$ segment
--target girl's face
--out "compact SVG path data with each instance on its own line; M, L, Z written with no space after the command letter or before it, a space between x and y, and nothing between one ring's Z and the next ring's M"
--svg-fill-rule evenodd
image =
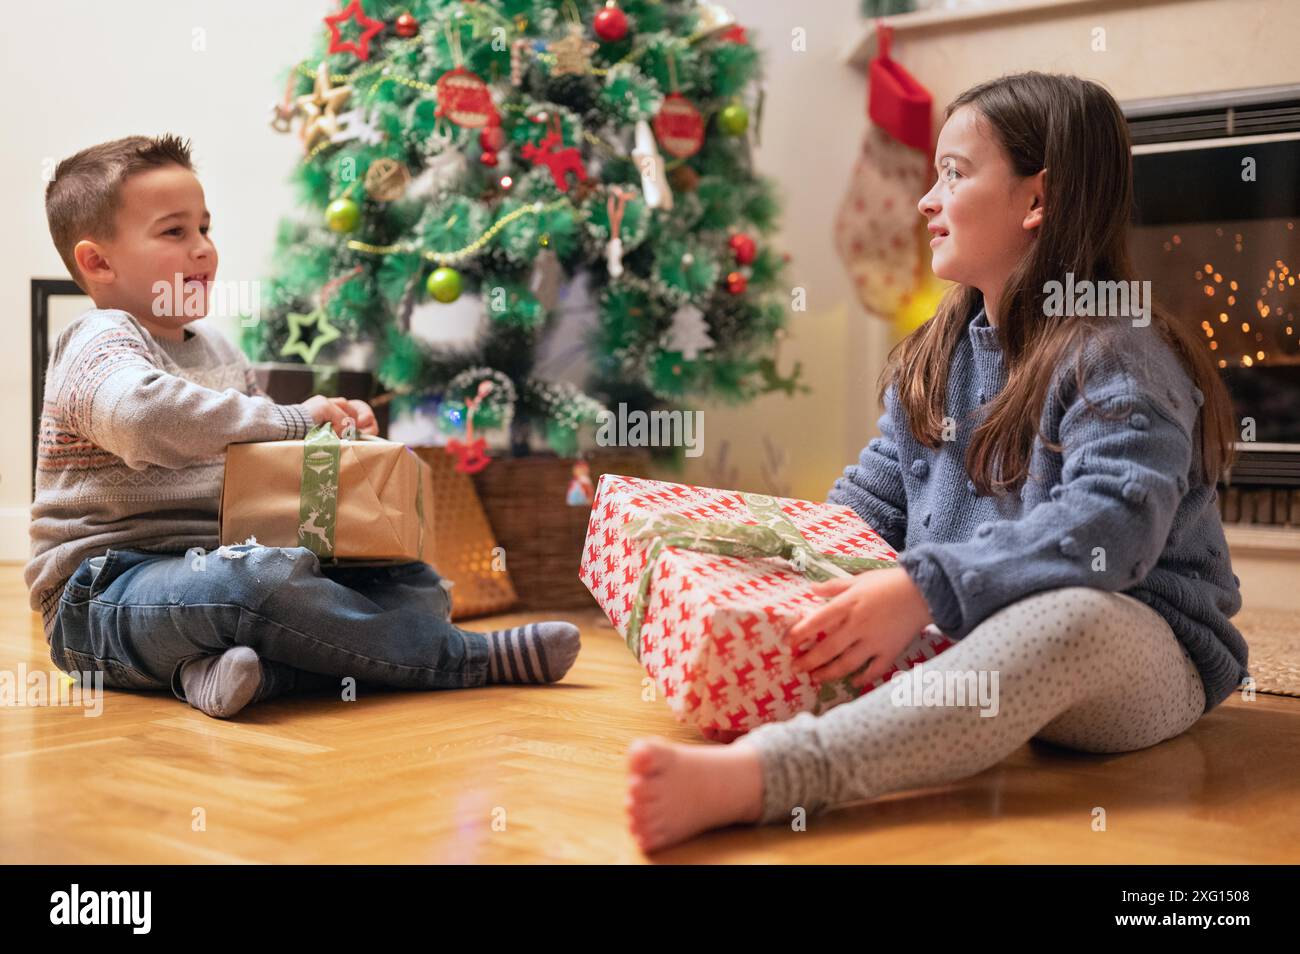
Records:
M973 107L964 106L957 109L942 127L936 147L937 182L918 203L918 209L927 218L931 235L932 269L937 277L978 288L988 298L999 293L1009 273L1031 245L1043 215L1042 196L1046 170L1025 178L1015 174L1009 159Z

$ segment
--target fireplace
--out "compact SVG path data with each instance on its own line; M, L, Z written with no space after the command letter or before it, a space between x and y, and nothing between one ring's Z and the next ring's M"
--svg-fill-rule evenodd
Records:
M1232 398L1239 429L1238 460L1219 488L1224 522L1300 526L1300 283L1300 84L1221 93L1129 102L1124 107L1133 140L1135 191L1132 251L1138 279L1150 279L1153 298L1191 326L1215 359Z

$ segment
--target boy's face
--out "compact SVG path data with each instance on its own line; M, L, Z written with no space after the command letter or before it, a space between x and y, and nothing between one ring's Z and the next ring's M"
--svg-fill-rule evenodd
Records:
M194 173L173 163L132 175L122 185L115 238L107 241L81 240L73 251L94 300L99 307L118 308L130 312L156 336L179 341L184 325L208 313L210 285L215 279L219 255L208 235L210 219L201 185ZM168 291L161 294L155 283L166 283Z

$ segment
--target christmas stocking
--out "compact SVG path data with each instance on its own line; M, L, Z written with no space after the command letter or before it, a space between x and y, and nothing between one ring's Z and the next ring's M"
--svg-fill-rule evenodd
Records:
M852 278L858 298L868 311L889 320L920 285L923 274L921 218L915 205L929 185L932 98L928 92L898 64L889 59L891 29L882 23L878 28L879 54L870 66L868 107L869 123L848 189L835 221L835 246Z

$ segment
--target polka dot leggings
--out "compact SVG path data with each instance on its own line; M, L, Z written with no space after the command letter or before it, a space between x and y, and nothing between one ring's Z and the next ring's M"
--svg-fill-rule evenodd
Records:
M1032 737L1086 752L1123 752L1144 748L1181 734L1202 716L1206 699L1198 671L1164 619L1154 609L1127 595L1083 587L1071 587L1039 592L994 613L953 646L914 669L905 684L895 679L818 717L806 712L785 722L762 725L736 743L758 746L763 770L765 823L789 819L796 806L811 815L841 803L964 779L996 764Z

